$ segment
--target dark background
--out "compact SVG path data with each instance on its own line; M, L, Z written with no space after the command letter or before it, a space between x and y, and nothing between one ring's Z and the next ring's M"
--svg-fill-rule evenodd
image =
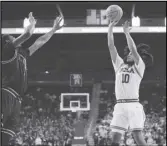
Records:
M114 72L107 44L107 34L55 34L51 39L48 43L47 43L39 50L29 58L28 62L29 76L38 75L47 71L54 72L51 74L47 74L47 77L51 76L54 78L59 78L59 76L56 77L56 74L61 74L59 75L67 74L64 76L69 77L68 74L72 72L78 72L86 74L90 77L86 78L90 78L97 75L99 77L104 80L114 79ZM157 77L164 81L166 74L166 34L155 34L131 34L137 44L141 43L145 43L151 46L150 51L154 57L154 66L150 70L146 71L145 79L152 80L156 80ZM127 44L124 34L115 34L115 44L121 57L124 57L123 53L124 48ZM35 35L23 45L25 49L30 46L40 35Z

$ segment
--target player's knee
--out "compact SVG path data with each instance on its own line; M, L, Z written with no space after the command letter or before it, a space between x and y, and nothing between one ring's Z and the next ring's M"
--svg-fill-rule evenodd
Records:
M137 131L132 131L133 139L134 137L135 141L143 141L144 139L144 137L141 130L135 130Z
M141 130L137 130L132 132L133 137L138 145L146 145L146 143L143 135Z
M122 134L119 130L119 133L117 130L113 130L115 131L112 131L111 135L112 139L112 146L118 146L122 136ZM116 131L117 131L117 132L116 133Z
M140 130L136 130L132 131L132 134L134 138L140 138L142 135L142 131Z

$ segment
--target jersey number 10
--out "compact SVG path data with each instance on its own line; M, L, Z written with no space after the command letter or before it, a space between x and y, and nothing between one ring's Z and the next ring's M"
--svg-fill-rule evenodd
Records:
M129 78L130 78L129 74L122 74L122 83L129 83Z

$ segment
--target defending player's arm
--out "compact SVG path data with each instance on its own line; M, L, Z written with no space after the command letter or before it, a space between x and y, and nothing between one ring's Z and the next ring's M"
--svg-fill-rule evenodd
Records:
M28 17L30 23L29 24L25 29L24 33L19 36L20 37L14 38L13 36L9 35L3 35L2 38L2 53L1 57L2 56L1 60L3 64L4 64L8 63L14 60L17 56L17 50L18 46L19 46L23 43L30 38L33 32L35 27L36 21L32 15L32 12L30 12L29 17L29 19Z
M127 41L128 47L131 53L132 53L133 59L135 63L135 66L140 73L140 76L143 76L144 71L145 67L145 65L137 50L136 44L135 43L133 39L130 34L129 23L130 22L126 21L123 26L123 28Z
M123 62L122 58L120 57L114 44L114 43L113 28L115 24L114 23L110 23L108 33L108 45L110 53L110 54L113 64L115 71L117 71L119 67L120 67Z
M54 24L52 29L47 33L37 39L33 45L29 47L30 56L36 51L40 48L47 42L48 42L55 32L55 31L59 30L62 26L60 26L60 23L63 19L63 17L58 17L54 20Z
M18 37L15 39L14 39L12 43L14 47L17 47L23 43L31 37L33 33L36 23L36 21L33 16L31 11L29 14L29 18L28 18L30 23L25 29L23 34L22 34Z

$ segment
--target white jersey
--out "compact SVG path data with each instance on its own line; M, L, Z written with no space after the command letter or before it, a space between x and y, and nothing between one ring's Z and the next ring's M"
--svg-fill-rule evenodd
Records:
M113 64L115 72L116 79L115 80L115 90L116 98L117 100L122 99L139 99L139 90L140 84L144 74L145 69L145 65L143 61L140 57L138 65L134 64L133 66L130 66L124 63L123 59L118 55L117 55L115 64L113 61Z

